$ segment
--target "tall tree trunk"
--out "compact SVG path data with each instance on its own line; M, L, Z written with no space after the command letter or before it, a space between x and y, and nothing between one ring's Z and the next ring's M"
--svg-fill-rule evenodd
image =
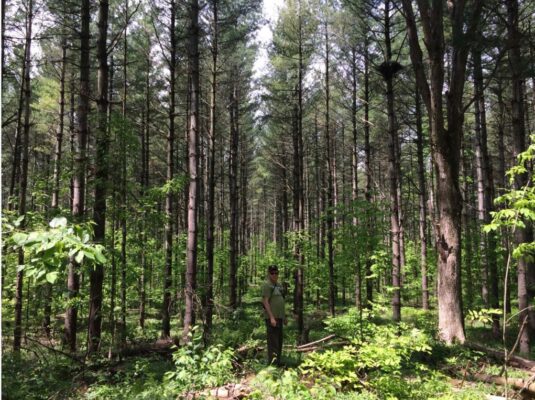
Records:
M151 45L150 36L147 35L148 41L146 59L145 90L145 100L143 118L144 118L143 127L140 140L141 142L141 155L142 167L140 175L140 196L143 200L149 185L148 179L149 175L149 142L151 118L150 95L150 74L152 63L150 56L150 51ZM143 331L145 327L146 309L146 304L147 258L148 249L142 246L141 251L140 264L141 262L140 289L139 324ZM143 209L142 226L140 236L141 243L145 243L146 234L145 230L147 226L146 222L147 218L147 212Z
M386 0L384 11L385 15L384 20L386 57L386 61L381 65L380 70L386 83L386 93L388 120L389 142L389 167L390 211L390 219L392 254L392 284L393 288L392 303L392 312L393 320L397 322L401 321L401 281L400 277L401 269L400 224L400 207L398 194L399 182L398 141L399 141L395 117L393 81L397 66L391 59L392 55L390 33L390 1Z
M93 219L95 223L94 234L95 243L105 243L106 215L106 196L108 181L108 161L109 143L107 117L108 111L108 78L109 71L107 55L107 39L109 4L108 0L100 0L99 7L98 27L99 33L97 41L98 76L97 85L97 106L98 118L96 137L95 182L94 196ZM88 331L88 354L97 352L100 346L101 332L104 270L103 265L97 264L90 271L90 297Z
M216 124L217 120L216 109L217 84L218 46L219 35L218 18L218 0L212 0L212 45L211 52L212 56L211 73L210 100L210 117L208 135L208 145L207 152L208 162L207 181L208 191L207 196L206 239L206 249L207 267L205 283L206 290L204 303L205 305L205 338L209 338L211 334L212 324L214 295L213 288L214 260L214 231L215 209L215 164Z
M23 89L23 102L24 106L19 109L24 115L21 136L20 166L21 170L20 174L18 211L20 216L26 216L26 198L28 182L29 146L30 120L31 83L30 79L31 57L32 28L33 20L33 0L29 0L27 7L25 50L23 61L24 65L23 69L24 73L21 84ZM16 275L14 337L13 348L16 353L20 352L22 333L22 318L23 292L24 270L19 270ZM24 250L21 248L18 253L18 265L24 265ZM27 222L23 219L22 228L25 228Z
M481 51L475 48L472 54L474 75L475 102L476 136L476 150L478 193L478 219L482 225L490 223L493 209L494 188L493 177L487 143L487 130L483 75L481 61ZM486 284L488 296L488 306L494 309L499 309L499 301L496 250L496 238L494 232L481 235L480 249L483 255L484 264L483 267L487 272L486 277L488 277ZM500 337L499 315L493 314L492 323L492 331L495 338ZM480 32L477 36L481 37Z
M329 34L327 21L325 24L325 99L325 135L328 178L327 192L326 229L328 256L329 284L329 311L333 317L335 314L335 302L336 296L335 289L334 258L334 220L333 216L334 212L334 173L332 141L330 126L330 64L329 66L330 59Z
M128 158L126 139L123 134L121 137L122 144L121 148L123 153L121 159L121 207L122 209L120 222L121 226L121 336L121 348L126 348L126 342L127 330L126 321L127 299L127 284L126 279L127 257L126 251L127 241L127 212L128 208L127 187L127 156ZM125 8L124 12L125 16L124 39L123 58L123 85L122 108L122 113L123 123L126 123L127 113L127 88L128 42L127 38L128 32L128 0L125 3Z
M496 195L503 195L506 187L505 146L504 142L506 119L505 103L503 99L503 78L498 76L497 83L496 93L498 109L496 120L497 120L496 139L497 152L496 175L497 181L495 187ZM505 290L506 295L504 299L505 303L506 312L511 313L511 294L512 290ZM502 246L505 250L504 252L505 259L507 259L510 248L508 235L503 235ZM510 277L508 275L508 282L503 281L504 288L509 286L509 281ZM505 271L503 271L503 276L505 275Z
M112 199L113 209L111 227L111 247L113 250L111 256L110 286L110 309L109 318L111 341L108 353L108 359L112 360L116 339L116 319L115 315L117 278L116 267L115 236L117 225L117 194L115 189L115 185L113 185L112 194Z
M519 154L526 150L526 138L522 64L521 53L521 35L519 31L519 5L517 0L507 0L507 17L508 42L510 46L508 51L509 65L511 73L512 87L511 109L512 115L513 156L516 161ZM532 321L533 315L528 311L533 299L533 294L529 287L533 266L525 256L518 259L517 273L519 318L519 327L527 319L528 323L520 336L520 342L519 349L521 353L530 353L530 339L533 335ZM523 243L530 243L533 239L530 227L522 228L515 228L514 242L517 246ZM529 178L527 173L516 175L514 183L515 189L520 190L527 184Z
M237 305L237 273L238 267L237 263L238 243L238 181L238 151L239 147L238 108L238 78L237 68L235 65L231 78L231 89L229 110L230 112L230 145L229 168L229 194L230 216L230 244L229 287L229 306L234 309Z
M85 211L85 173L87 161L86 156L88 133L88 118L90 102L90 64L89 55L90 49L90 0L83 0L81 4L80 60L80 91L77 116L78 126L76 130L75 151L72 205L72 213L74 222L80 222L83 220ZM72 304L78 296L80 285L79 265L72 256L68 268L68 279L67 286L71 305L67 308L65 322L65 337L71 352L76 352L76 340L78 307Z
M465 341L461 283L461 228L460 219L462 204L459 183L460 148L464 115L462 100L469 47L478 24L482 5L481 1L475 0L470 15L465 19L465 1L454 3L450 10L452 42L451 49L451 76L448 83L449 92L446 97L447 117L443 114L444 66L444 10L442 2L431 3L423 2L418 3L429 61L429 85L426 75L411 0L402 0L408 30L410 53L418 85L428 112L431 126L431 143L433 151L433 158L437 174L437 196L439 211L439 221L437 226L439 335L442 340L448 343Z
M352 187L351 199L352 203L351 210L353 214L352 223L356 233L359 222L357 215L357 207L356 203L358 199L358 158L357 111L357 48L355 45L351 47L351 80L352 90L351 94L352 98L351 107L352 137L352 159L351 163ZM355 254L356 273L355 284L355 304L360 310L362 307L362 275L361 266L358 249Z
M188 143L189 161L189 190L188 213L188 230L187 241L185 307L184 328L182 336L183 341L189 341L189 333L195 322L195 303L197 272L197 210L198 206L197 199L198 192L197 185L197 148L199 124L199 37L200 33L198 20L199 14L199 7L198 0L191 0L189 6L189 16L190 20L188 53L189 61L190 89L189 87L190 104L188 117L189 121Z
M56 140L54 158L54 167L52 180L53 184L51 206L52 215L56 215L59 207L59 198L60 184L61 166L62 150L64 131L65 101L65 85L67 44L66 37L62 42L62 56L60 77L59 122L56 134ZM50 335L52 289L52 285L47 282L44 285L44 314L42 326L48 338Z
M169 27L170 45L169 70L170 94L169 92L170 102L168 113L169 123L169 129L167 137L167 170L166 175L167 183L171 184L173 180L174 168L175 117L176 77L176 64L177 42L175 30L176 26L176 12L177 12L175 0L171 0L170 6L171 22ZM172 275L172 258L173 236L173 195L171 191L166 194L165 209L166 218L165 229L165 259L164 282L164 289L162 307L162 338L170 338L170 313L171 297Z
M372 205L372 181L371 158L370 133L369 111L370 107L370 99L369 68L370 63L369 58L369 42L366 34L364 46L365 47L364 62L364 135L365 167L366 180L365 195L365 200L368 205ZM365 264L366 286L366 307L371 308L373 300L373 283L371 265L372 267L371 259L373 248L372 241L368 239L367 244L367 251ZM373 234L373 225L371 209L369 209L366 222L368 229L368 234Z
M298 1L298 68L297 99L296 116L297 122L294 134L294 202L294 230L297 232L298 236L294 250L294 256L298 263L296 271L295 288L296 295L295 310L297 317L297 325L298 341L303 343L304 337L304 318L303 314L304 306L304 266L305 260L300 237L304 234L305 230L304 221L304 157L303 132L303 76L304 72L303 59L303 32L301 6L301 1Z
M429 293L427 269L427 214L426 210L427 198L425 180L425 168L423 155L424 143L421 108L421 99L417 84L415 90L415 104L416 122L417 144L418 172L419 194L419 227L420 249L420 261L422 293L422 307L425 311L429 309Z

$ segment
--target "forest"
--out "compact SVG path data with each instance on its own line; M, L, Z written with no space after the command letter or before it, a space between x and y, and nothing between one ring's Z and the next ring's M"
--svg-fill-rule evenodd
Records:
M533 178L535 155L535 1L525 0L1 0L2 239L1 290L2 399L535 399L535 192ZM275 264L286 311L281 364L269 363L262 290Z

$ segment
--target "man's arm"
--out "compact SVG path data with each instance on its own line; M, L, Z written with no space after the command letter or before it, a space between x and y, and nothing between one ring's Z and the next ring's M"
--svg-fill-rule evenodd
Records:
M269 297L262 297L262 302L269 317L271 325L274 327L276 327L276 320L271 309L269 302Z

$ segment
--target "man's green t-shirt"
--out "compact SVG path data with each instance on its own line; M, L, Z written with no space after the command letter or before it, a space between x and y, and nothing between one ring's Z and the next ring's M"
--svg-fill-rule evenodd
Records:
M284 298L282 294L282 287L277 284L273 284L267 281L262 284L262 298L268 298L271 309L275 318L285 319L285 309ZM269 315L268 315L266 310L264 309L263 313L265 319L269 319Z

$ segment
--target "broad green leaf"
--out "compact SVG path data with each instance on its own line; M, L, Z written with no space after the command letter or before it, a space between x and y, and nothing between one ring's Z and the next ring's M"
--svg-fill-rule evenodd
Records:
M102 250L99 246L95 251L95 255L96 261L100 264L104 264L106 263L106 259L104 255L102 254Z
M94 261L95 261L95 256L92 250L90 249L86 249L88 250L83 250L84 256L88 259Z
M52 228L56 228L63 227L67 226L67 219L64 217L56 217L50 221L49 226Z
M16 245L21 246L24 244L27 239L28 235L20 232L17 232L13 234L12 237L13 243L14 241Z
M75 261L79 264L81 264L83 260L84 256L84 252L81 250L79 250L75 257Z
M46 271L47 270L41 269L40 270L36 270L35 279L38 280L44 275L45 275Z
M58 272L57 271L53 271L46 274L46 281L52 284L56 281L58 276Z
M24 219L26 217L23 215L19 217L14 221L13 225L16 227L19 227Z

